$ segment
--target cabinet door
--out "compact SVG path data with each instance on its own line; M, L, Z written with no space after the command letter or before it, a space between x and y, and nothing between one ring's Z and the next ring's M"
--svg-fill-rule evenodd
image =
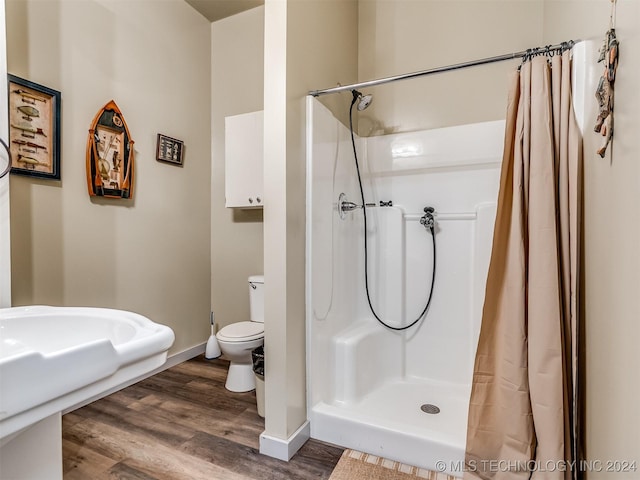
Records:
M226 207L238 207L242 208L261 207L263 203L263 111L225 117L225 185Z

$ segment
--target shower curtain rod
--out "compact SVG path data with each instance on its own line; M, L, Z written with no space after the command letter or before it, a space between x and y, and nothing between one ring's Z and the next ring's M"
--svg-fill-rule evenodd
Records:
M571 41L563 43L530 49L523 51L512 53L441 67L394 76L377 79L349 85L310 91L308 94L315 97L323 95L336 93L374 86L427 75L446 72L460 69L475 66L543 54L560 50L569 49L581 40Z

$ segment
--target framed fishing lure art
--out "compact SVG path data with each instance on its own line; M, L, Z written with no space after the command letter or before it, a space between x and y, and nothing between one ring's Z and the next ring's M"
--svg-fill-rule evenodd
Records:
M10 74L8 74L9 132L12 162L11 173L56 180L60 180L61 176L60 165L60 119L61 97L60 92Z
M119 199L132 199L134 183L134 144L123 115L115 102L111 100L96 114L90 127L87 141L86 156L86 169L88 192L90 196L100 196Z

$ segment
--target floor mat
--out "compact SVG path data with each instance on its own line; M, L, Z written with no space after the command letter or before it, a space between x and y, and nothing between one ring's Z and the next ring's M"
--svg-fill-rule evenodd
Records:
M346 448L328 480L409 480L414 479L437 480L460 480L448 474L428 470L404 464L394 461Z

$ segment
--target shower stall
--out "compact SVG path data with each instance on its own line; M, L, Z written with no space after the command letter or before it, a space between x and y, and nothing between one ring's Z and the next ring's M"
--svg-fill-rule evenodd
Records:
M361 138L355 136L367 215L366 233L350 132L316 97L307 97L307 252L306 265L307 409L313 438L428 469L462 476L469 401L476 347L480 328L486 278L491 252L503 148L504 122L499 121ZM585 80L594 75L589 60L595 51L591 41L574 46L574 108L582 132L585 124ZM390 326L401 327L414 321L423 309L431 287L432 271L437 264L432 300L427 312L415 326L403 331L390 330L377 321L367 301L366 282L373 309ZM426 207L434 207L436 249L432 249L432 234L421 223ZM367 236L368 263L365 270L364 235Z
M364 283L363 218L361 207L343 212L341 202L361 203L349 130L317 100L310 97L307 106L308 123L307 204L307 293L308 413L314 438L434 470L452 466L463 459L469 394L492 237L499 180L504 124L500 121L425 131L356 139L368 217L368 278L370 298L376 313L388 323L398 328L415 320L423 309L430 290L434 262L431 233L420 224L425 207L434 207L437 265L431 305L422 320L406 331L393 331L378 323L369 309Z

